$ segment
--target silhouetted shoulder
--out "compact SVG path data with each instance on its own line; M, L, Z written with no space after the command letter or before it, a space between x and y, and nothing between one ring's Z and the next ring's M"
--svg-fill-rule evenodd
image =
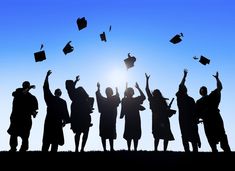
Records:
M13 95L14 97L21 94L23 89L22 88L18 88L12 93L12 97Z

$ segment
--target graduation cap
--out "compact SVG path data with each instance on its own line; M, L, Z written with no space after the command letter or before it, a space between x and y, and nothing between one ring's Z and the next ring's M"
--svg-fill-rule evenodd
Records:
M85 17L81 17L83 18L78 18L77 21L77 25L79 30L81 30L85 28L86 26L87 28L87 19L86 21Z
M171 40L170 38L170 42L174 44L176 44L182 41L181 37L183 37L183 33L182 33L175 35Z
M205 65L210 63L210 59L207 58L203 56L201 56L199 60L200 63L204 65Z
M110 24L109 31L110 32L112 28L112 27Z
M72 52L74 50L73 46L70 45L71 41L69 41L65 46L63 49L64 54L66 55L68 53Z
M199 59L199 62L204 65L209 64L210 63L210 59L207 58L201 55L200 58L200 59L198 57L194 56L193 59L198 60Z
M135 57L130 55L130 53L128 53L128 59L127 57L124 61L127 68L128 69L134 66L134 61L135 63L136 59Z
M45 60L46 59L46 55L44 50L42 50L43 46L43 44L41 44L41 46L40 51L34 53L35 62L39 62Z
M101 35L100 33L100 37L101 41L105 41L106 43L106 40L107 42L105 33L104 31Z

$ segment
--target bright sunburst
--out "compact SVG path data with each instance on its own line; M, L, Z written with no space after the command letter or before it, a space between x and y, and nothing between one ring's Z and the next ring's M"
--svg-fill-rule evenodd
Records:
M127 71L125 69L121 68L114 68L108 73L107 74L108 78L106 79L108 79L107 82L109 82L112 86L120 88L118 87L125 87L127 80Z

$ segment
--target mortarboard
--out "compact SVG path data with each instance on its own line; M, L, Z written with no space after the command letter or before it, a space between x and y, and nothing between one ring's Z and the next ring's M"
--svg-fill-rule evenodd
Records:
M175 35L171 40L170 38L170 42L174 44L176 44L182 41L181 37L183 37L183 33L182 33Z
M39 51L34 53L35 61L36 62L42 61L46 59L45 51L43 50L41 51Z
M199 60L200 63L204 65L205 65L210 63L210 59L207 58L203 56L201 56Z
M68 53L72 52L74 50L73 46L70 45L71 41L69 41L65 46L63 49L64 54L66 55Z
M112 28L112 27L110 24L109 31L110 32Z
M130 53L128 53L128 59L127 57L124 61L127 68L128 69L134 66L134 61L135 63L136 59L134 56L130 56Z
M77 25L79 30L81 30L85 28L86 26L87 28L87 19L86 21L85 17L81 17L83 18L78 18L77 21Z
M39 62L45 60L46 59L46 55L44 50L42 50L43 46L43 45L42 43L40 50L40 51L34 53L35 62Z
M100 37L101 41L105 41L106 43L106 40L107 42L105 33L104 31L101 35L100 33Z

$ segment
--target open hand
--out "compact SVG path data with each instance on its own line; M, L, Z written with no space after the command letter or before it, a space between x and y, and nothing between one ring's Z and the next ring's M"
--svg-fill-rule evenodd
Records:
M212 75L217 79L219 78L219 74L220 73L216 72L216 75Z
M145 73L145 76L147 80L150 78L150 75L147 75L147 73Z

